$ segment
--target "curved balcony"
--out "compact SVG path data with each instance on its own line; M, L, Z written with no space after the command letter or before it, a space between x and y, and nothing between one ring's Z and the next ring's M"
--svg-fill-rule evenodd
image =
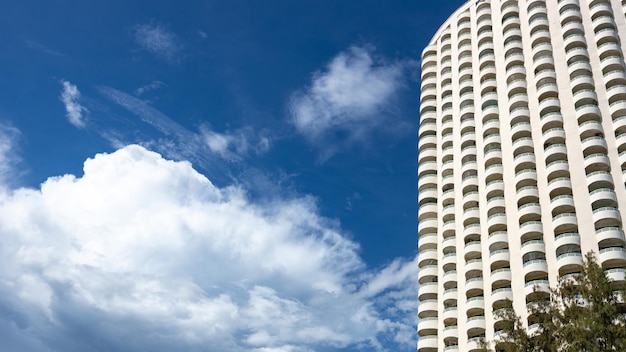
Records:
M622 247L608 247L610 248L601 249L599 252L599 261L602 265L604 267L622 266L626 264L626 250Z
M507 226L507 222L506 213L497 213L490 215L487 220L488 231L489 233L502 230L505 230Z
M500 180L497 180L487 183L486 187L487 197L488 199L492 197L497 194L504 194L504 181Z
M445 238L442 242L442 247L446 253L451 250L453 250L456 248L456 244L457 240L455 236Z
M610 110L611 116L617 115L620 114L620 115L626 113L626 100L619 100L610 104Z
M418 307L418 317L421 319L429 317L435 317L437 316L438 306L438 300L436 299L430 299L428 300L420 301Z
M436 282L431 282L429 283L423 283L419 285L418 292L418 299L420 302L423 301L430 299L435 299L437 298L438 288L438 283Z
M502 164L493 164L485 168L485 179L487 183L490 182L494 180L502 179L504 170Z
M593 210L593 215L592 215L595 226L598 228L610 226L619 226L621 223L621 217L618 208L614 207L604 207Z
M570 232L572 233L566 233L560 234L555 237L555 246L558 250L561 247L565 246L572 247L580 247L580 237L579 233L575 232Z
M561 143L555 144L546 147L544 151L547 165L556 160L567 160L567 149L565 144Z
M464 267L465 273L467 273L473 271L482 271L483 263L482 264L482 259L478 258L480 259L476 259L468 260L465 264L465 269Z
M523 188L521 187L536 185L537 183L537 171L533 168L524 169L519 171L515 174L515 182L516 188Z
M456 323L458 320L458 308L455 306L451 306L453 307L449 307L445 308L442 317L443 317L444 325L448 326L452 325L456 325ZM446 335L444 331L444 339ZM457 334L455 337L458 336Z
M584 158L584 164L586 172L591 172L599 170L608 170L610 167L610 162L607 154L601 153L595 153L588 155Z
M420 352L436 352L438 349L438 338L435 334L435 336L423 336L419 335L422 337L418 338L417 345L417 351Z
M436 317L431 317L427 318L421 319L418 321L417 328L419 337L420 336L432 335L436 335L437 331L438 322L438 318ZM418 339L422 341L422 338Z
M612 188L599 188L589 193L591 194L590 195L590 200L592 205L599 201L606 202L610 202L614 204L617 204L617 196Z
M524 137L526 138L520 138L514 141L513 140L512 148L515 155L517 155L524 152L525 151L530 151L534 150L534 146L533 139L529 137Z
M444 290L443 296L442 297L444 302L456 302L458 298L458 289L456 288L452 288L450 289Z
M494 148L487 150L484 155L485 161L485 167L487 167L496 164L502 164L502 150L497 148Z
M428 249L418 253L418 265L420 268L429 265L438 263L437 262L438 255L436 249Z
M444 267L449 266L453 264L456 265L457 261L457 253L447 253L449 254L445 254L442 258L442 264Z
M524 223L520 224L520 236L523 241L532 239L543 238L543 225L541 221L529 221Z
M579 125L579 134L583 140L589 137L603 134L603 129L602 125L599 121L595 120L589 120Z
M502 268L492 271L491 274L490 283L492 287L497 287L506 285L510 285L510 283L512 280L511 268Z
M577 121L582 121L587 120L590 118L586 116L592 116L594 120L595 119L599 119L599 116L602 116L598 106L594 104L585 104L587 105L583 105L576 108L576 115ZM590 77L590 81L593 82L593 81ZM572 80L572 86L574 81L575 80ZM581 77L587 77L585 76L578 76Z
M418 238L418 248L419 252L421 252L427 249L436 249L438 242L438 238L436 233L429 233L424 235L423 235Z
M525 203L534 199L539 199L539 195L537 186L528 186L517 189L517 199L519 203Z
M459 334L458 333L458 326L456 325L452 325L450 326L446 326L443 331L443 335L444 341L447 340L454 340L458 339Z
M569 177L559 177L553 179L548 182L548 188L550 196L554 197L565 194L571 194L571 181Z
M511 133L513 141L514 140L523 136L530 136L532 131L530 123L526 122L520 122L510 127L512 128L511 129Z
M616 136L616 143L618 147L618 152L619 150L621 154L622 153L626 151L625 145L626 147L626 133L622 133L617 135Z
M556 233L562 233L576 231L577 227L577 218L575 213L563 213L553 217L552 219L554 231Z
M505 306L507 301L512 301L513 299L513 295L512 290L509 286L504 288L500 288L492 291L491 295L492 299L493 308L497 310L497 307L501 307Z
M484 315L485 305L484 297L482 296L478 296L476 297L472 297L468 299L467 298L465 309L466 307L466 313L468 317L479 315ZM482 282L482 278L480 281Z
M511 125L515 125L521 122L526 122L530 121L530 110L527 109L529 108L525 106L523 107L519 107L511 110L509 114L509 120Z
M481 242L479 241L473 241L465 244L464 248L464 252L465 258L469 258L474 259L472 258L480 257L481 253Z
M618 247L624 244L626 240L624 234L620 227L605 227L596 230L596 239L600 248L613 247Z
M484 316L476 316L472 317L469 317L467 320L466 325L468 336L475 336L479 335L485 331L486 324Z
M528 203L523 205L518 208L518 214L519 222L522 223L529 221L538 220L541 218L541 207L539 203Z
M517 169L518 166L527 165L535 165L535 154L532 152L527 152L529 153L525 153L519 154L514 157L514 162Z
M607 171L595 171L587 174L587 182L589 190L595 190L601 188L613 188L613 180L611 174Z
M418 156L418 165L426 161L432 161L436 160L437 155L437 151L436 147L430 147L428 148L424 148L420 149Z
M488 245L491 252L492 252L499 249L506 248L508 245L508 233L505 231L497 231L499 232L490 233L488 237Z
M534 252L540 252L545 253L545 244L543 240L532 240L522 243L521 250L522 255L523 255Z
M611 269L605 270L605 273L609 279L610 280L616 283L620 283L622 284L626 283L626 268L615 268Z
M456 270L452 270L445 272L443 276L443 281L444 289L446 290L451 288L455 288L457 287L458 279L458 275Z
M557 256L557 264L560 273L571 272L579 271L579 270L583 265L583 257L581 253L577 252L572 252L568 253L564 253Z
M438 273L438 266L434 264L430 264L423 267L419 268L418 275L418 280L420 283L429 282L433 282L437 281Z
M532 294L537 291L546 292L550 292L550 288L549 281L544 279L539 279L541 280L532 280L525 283L524 291L524 295L527 296Z
M554 127L556 128L549 129L543 132L543 140L544 142L553 143L561 143L565 141L565 137L566 137L564 129L561 127Z
M465 226L463 231L464 241L467 241L476 238L480 238L481 236L481 229L480 224L476 223L475 224L471 224L467 226Z
M490 266L493 267L500 267L508 265L510 262L510 253L507 247L506 249L502 249L490 252Z
M565 195L558 196L551 199L552 214L555 215L566 212L573 212L575 208L574 200L572 195L568 194L563 194Z
M455 235L456 231L456 224L454 220L451 220L443 223L442 230L443 237L447 238Z
M600 54L600 59L604 58L608 56L615 55L619 54L620 50L620 48L619 44L613 41L609 41L611 42L606 42L599 45L598 46L598 54Z
M590 137L585 139L581 141L582 145L583 153L586 155L593 153L596 153L601 151L606 152L607 150L607 146L604 137L598 136L594 137Z
M523 263L523 268L524 276L526 277L534 273L543 273L547 274L548 273L548 269L547 262L545 259L534 259Z
M540 115L544 115L551 112L555 112L560 111L560 103L559 99L555 97L556 98L546 98L540 101L539 103L539 107Z
M471 278L466 281L465 289L467 298L468 297L473 298L477 296L481 296L483 294L484 288L484 282L482 277L477 277L475 278Z
M437 211L438 207L436 203L427 203L423 204L419 207L418 218L419 221L425 220L431 218L435 218L437 215Z
M437 229L437 220L435 219L426 219L428 220L420 221L418 224L418 235L421 236L425 235L427 233L436 233Z

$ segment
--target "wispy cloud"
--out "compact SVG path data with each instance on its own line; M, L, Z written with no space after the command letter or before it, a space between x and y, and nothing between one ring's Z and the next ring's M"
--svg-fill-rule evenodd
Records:
M270 148L270 138L262 133L250 127L244 127L223 132L218 132L205 125L200 127L199 131L195 132L181 125L148 103L134 96L110 87L102 86L97 90L110 100L126 109L137 116L144 122L158 130L165 138L154 141L142 141L131 138L127 143L140 143L145 146L156 150L172 158L183 160L183 159L210 163L206 156L216 156L229 161L240 161L250 153L261 154L267 152ZM123 137L118 134L113 134L109 132L106 137L114 136L111 142L118 146Z
M156 90L165 86L165 83L161 82L162 81L155 80L136 89L134 93L138 96L141 96L148 92Z
M238 160L242 155L246 155L251 151L257 154L261 154L267 152L270 148L270 143L269 138L262 136L257 136L252 128L244 128L233 131L227 131L224 133L219 133L211 130L206 126L201 129L201 136L208 147L211 151L220 155L225 159L230 160Z
M67 81L62 81L63 89L61 94L60 99L65 106L66 111L69 122L76 127L81 128L85 127L85 114L89 111L80 104L80 92L77 87L77 86Z
M21 134L21 132L16 128L5 122L0 121L0 191L7 185L13 185L15 182L11 182L15 173L15 166L20 160L15 151L16 147L16 142Z
M339 54L329 62L325 70L314 74L311 85L303 91L295 93L291 98L289 105L291 121L299 132L314 144L327 150L330 155L334 152L333 148L339 147L334 143L342 143L348 145L356 141L363 140L376 128L384 125L400 123L388 111L398 90L404 85L403 74L407 64L403 62L391 62L374 57L369 48L351 47L350 49ZM338 135L343 136L343 141L335 140Z
M178 37L174 33L159 25L142 24L135 27L134 32L135 39L140 46L144 49L160 58L172 63L176 62L181 59L183 47Z
M247 190L236 187L217 188L209 180L192 169L189 163L170 161L139 146L129 146L110 154L100 154L85 162L83 176L50 177L39 189L18 189L10 194L0 194L0 313L0 334L4 346L10 350L51 351L123 350L128 351L202 351L208 346L217 351L303 351L338 350L354 347L364 351L382 350L383 342L393 341L393 351L414 349L415 283L415 261L397 260L380 270L368 271L358 253L358 244L347 238L335 222L321 216L312 197L284 198L260 204L247 197Z
M54 56L64 56L66 55L58 51L52 49L47 46L35 41L31 40L25 40L24 42L28 48L35 50L37 50L49 55Z

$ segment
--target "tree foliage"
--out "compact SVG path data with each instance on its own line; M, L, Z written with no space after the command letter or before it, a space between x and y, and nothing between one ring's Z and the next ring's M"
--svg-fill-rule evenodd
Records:
M605 272L597 262L593 253L588 253L580 273L570 278L562 278L555 289L547 294L536 290L533 294L534 300L527 305L530 329L526 329L520 316L516 314L511 304L495 313L496 318L504 321L504 328L491 343L484 343L485 351L489 351L488 346L495 346L497 351L510 352L581 352L626 351L626 306L624 302L624 286L618 286L608 278Z

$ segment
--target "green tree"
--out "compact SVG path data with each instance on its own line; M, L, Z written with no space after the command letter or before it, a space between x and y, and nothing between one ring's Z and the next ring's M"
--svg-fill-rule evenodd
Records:
M549 293L537 291L532 295L532 302L527 305L529 312L529 325L533 325L532 335L525 327L520 318L513 309L511 304L496 313L496 317L505 321L504 328L492 343L485 342L483 346L485 351L489 351L489 346L496 346L497 351L510 352L581 352L626 351L626 306L624 302L624 286L618 286L608 278L605 272L597 262L593 253L588 253L580 273L571 278L561 279L556 288Z

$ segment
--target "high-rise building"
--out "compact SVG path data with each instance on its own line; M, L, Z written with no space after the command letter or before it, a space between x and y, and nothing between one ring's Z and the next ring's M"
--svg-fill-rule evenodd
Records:
M461 6L440 28L423 52L419 140L418 172L419 266L418 351L476 351L481 336L492 341L504 324L493 316L509 299L530 330L535 329L533 317L527 314L526 304L534 299L534 290L547 291L559 278L580 271L585 252L593 251L611 279L624 281L626 273L626 252L623 226L626 214L626 74L624 45L626 38L626 0L472 0Z

